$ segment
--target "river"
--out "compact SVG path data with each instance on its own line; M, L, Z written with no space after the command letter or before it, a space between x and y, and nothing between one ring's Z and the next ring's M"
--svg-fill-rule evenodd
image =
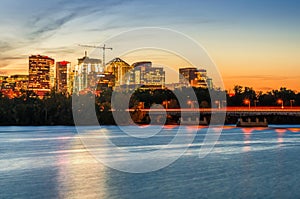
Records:
M200 128L193 142L185 153L177 160L171 164L157 171L136 174L124 172L105 166L94 157L83 143L76 131L75 127L56 126L50 127L0 127L0 198L129 198L246 198L300 198L300 125L296 126L272 126L268 128L238 128L231 126L225 126L217 143L211 152L203 158L199 158L199 150L204 137L205 128ZM124 148L128 147L132 150L139 150L149 147L149 143L143 142L138 142L134 139L125 138L117 126L103 126L109 137ZM174 126L166 126L158 137L151 141L151 146L159 146L170 142L170 135L175 134L178 127ZM186 146L177 146L170 154L179 151ZM132 148L133 144L140 147Z

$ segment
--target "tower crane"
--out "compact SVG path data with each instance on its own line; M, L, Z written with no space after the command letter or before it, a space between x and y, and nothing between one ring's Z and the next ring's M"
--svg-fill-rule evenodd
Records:
M78 44L79 46L84 47L93 48L97 48L103 50L103 65L104 69L106 65L105 66L106 62L105 64L105 50L110 49L108 50L112 50L114 49L110 47L106 47L105 43L103 46L90 45L86 45Z

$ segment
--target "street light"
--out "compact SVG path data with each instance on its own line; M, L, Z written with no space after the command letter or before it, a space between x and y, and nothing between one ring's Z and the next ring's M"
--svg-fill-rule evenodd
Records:
M295 101L296 100L290 100L290 105L292 109L293 104Z
M165 108L168 109L168 104L171 102L167 100L165 100L164 102L163 100L163 105L165 105Z
M227 101L226 100L222 100L222 106L223 108L227 106Z
M216 100L215 103L217 106L218 104L218 109L222 108L221 107L221 103L220 100Z
M250 109L251 104L249 99L245 99L244 102L244 104L248 105L249 109Z
M258 101L259 103L259 100L254 100L254 105L256 109L256 105Z
M278 104L282 104L281 105L282 110L284 108L283 104L283 100L282 99L278 99L277 102Z
M191 106L189 107L192 108L192 102L193 101L189 100L188 99L187 104Z

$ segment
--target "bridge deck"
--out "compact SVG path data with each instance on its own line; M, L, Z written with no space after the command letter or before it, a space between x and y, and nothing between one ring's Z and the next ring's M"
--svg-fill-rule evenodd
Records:
M251 108L245 107L228 107L224 108L201 108L197 109L193 108L171 109L140 109L140 111L150 112L154 114L156 113L159 114L159 113L166 112L170 114L187 113L199 113L199 112L203 114L218 113L226 113L226 115L233 116L239 115L243 116L268 115L285 115L300 116L300 107L289 107L285 108L277 107L255 107ZM127 111L137 111L134 109L127 109Z

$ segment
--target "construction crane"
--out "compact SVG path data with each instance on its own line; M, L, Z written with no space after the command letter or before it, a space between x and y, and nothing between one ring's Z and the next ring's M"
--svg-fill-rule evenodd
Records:
M106 63L105 62L105 50L110 49L108 50L112 50L114 49L110 47L106 47L105 44L103 46L89 45L85 45L77 44L82 47L95 48L102 49L103 51L103 66L105 69L106 64L105 66Z

